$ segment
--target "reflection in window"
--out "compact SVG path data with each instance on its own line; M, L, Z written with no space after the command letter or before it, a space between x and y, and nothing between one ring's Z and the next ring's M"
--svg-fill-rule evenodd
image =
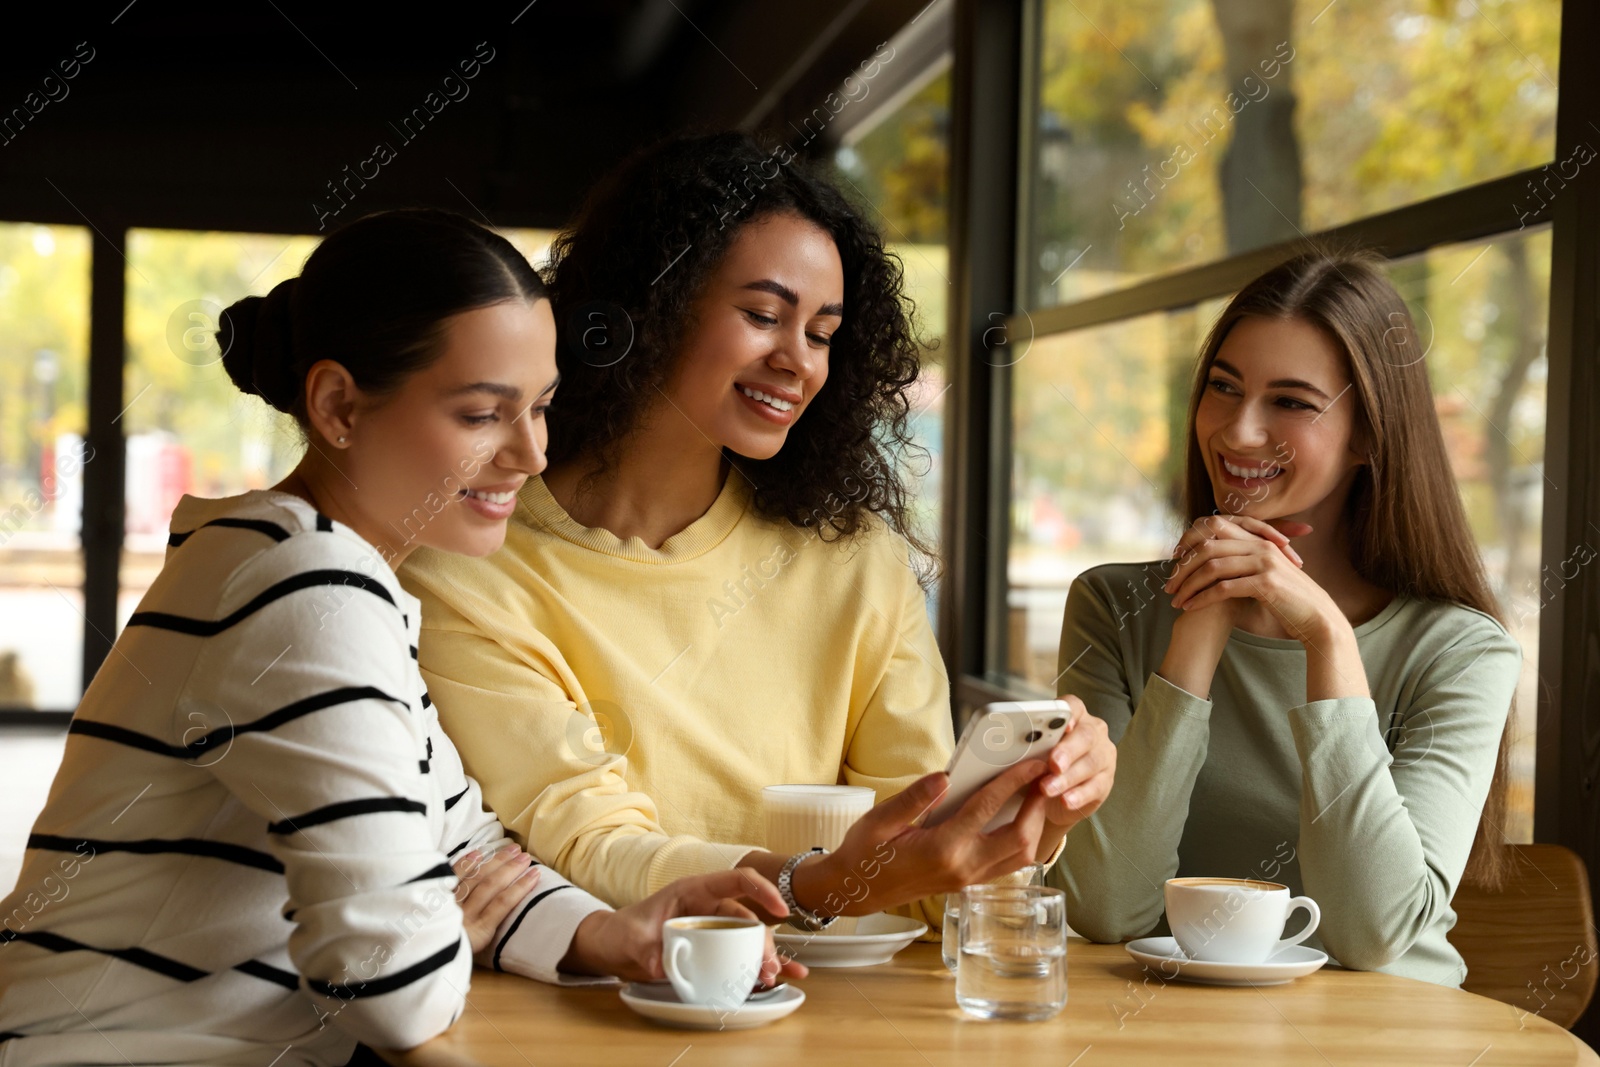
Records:
M915 498L915 523L930 544L938 545L942 510L942 448L945 405L949 397L941 341L947 327L949 124L950 79L947 61L930 69L928 81L887 114L852 129L834 159L835 173L845 190L884 234L887 248L900 259L904 270L906 293L915 307L915 322L924 345L922 374L911 402L913 416L911 427L916 442L928 457L912 456L906 473ZM929 611L937 617L937 595L929 595Z
M0 707L70 710L81 696L83 622L83 564L80 538L83 466L94 458L84 441L86 420L90 237L86 229L0 222Z
M1038 339L1015 369L1013 486L1005 670L1011 685L1053 692L1060 631L1068 588L1079 573L1098 564L1166 558L1182 528L1180 502L1186 407L1194 364L1205 334L1226 302L1218 302ZM1390 276L1410 305L1423 341L1435 402L1466 510L1509 629L1525 653L1513 721L1508 837L1514 842L1531 841L1539 614L1600 544L1569 546L1562 560L1540 566L1544 472L1546 338L1550 253L1549 230L1527 230L1484 242L1440 248L1390 268Z
M1555 160L1556 73L1560 23L1560 0L1488 0L1459 4L1396 0L1328 4L1321 0L1044 0L1024 293L1033 306L1049 306L1110 290L1151 275L1300 236ZM1516 206L1507 204L1507 227L1517 226Z

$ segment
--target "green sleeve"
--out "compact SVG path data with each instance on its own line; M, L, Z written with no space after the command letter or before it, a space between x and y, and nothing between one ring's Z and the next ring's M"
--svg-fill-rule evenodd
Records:
M1151 671L1134 708L1130 679L1145 676L1145 665L1125 660L1126 616L1116 612L1096 587L1081 578L1072 585L1066 607L1059 663L1058 695L1073 694L1083 700L1089 712L1105 720L1117 752L1116 782L1101 808L1067 835L1065 851L1046 879L1066 892L1070 926L1093 941L1114 942L1144 934L1155 926L1163 913L1163 882L1177 873L1181 840L1194 785L1208 753L1211 704L1167 682Z
M1304 891L1322 906L1319 940L1346 967L1377 970L1405 953L1449 906L1467 861L1493 774L1500 738L1520 671L1521 649L1498 625L1486 637L1480 631L1453 646L1420 671L1390 748L1380 730L1374 701L1365 697L1315 701L1289 710L1289 718L1303 772L1298 853Z

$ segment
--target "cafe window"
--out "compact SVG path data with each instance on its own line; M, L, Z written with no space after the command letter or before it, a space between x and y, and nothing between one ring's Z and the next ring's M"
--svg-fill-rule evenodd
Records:
M120 574L119 627L133 611L162 566L172 511L183 494L220 497L271 486L290 471L301 453L301 439L294 421L256 397L242 394L227 375L214 335L221 310L247 295L264 295L280 281L296 275L317 241L315 237L135 229L128 231L123 432L126 440L125 535Z
M297 275L318 241L317 237L135 229L128 236L124 434L126 438L126 518L118 624L133 612L162 566L172 510L184 493L217 498L276 484L295 466L303 451L303 439L293 419L235 387L222 364L214 335L221 310L247 295L264 295L281 280ZM536 267L546 264L553 231L513 229L501 231Z
M1548 228L1505 234L1490 241L1439 247L1395 267L1393 275L1418 322L1438 412L1463 502L1506 625L1523 650L1522 670L1509 727L1512 742L1508 800L1508 837L1515 842L1531 841L1540 611L1560 590L1560 560L1541 568L1542 517L1545 489L1546 352L1551 252Z
M1114 4L1097 0L1041 0L1030 146L1025 158L1020 297L1046 323L1011 370L1009 544L988 679L1020 693L1054 693L1063 605L1074 577L1096 564L1165 558L1183 528L1180 495L1188 391L1202 339L1242 277L1227 267L1228 257L1390 213L1390 232L1406 227L1407 209L1471 185L1559 161L1553 134L1560 5L1552 0L1455 5L1392 0L1361 4L1217 3L1183 0ZM1511 723L1510 840L1531 841L1540 611L1555 592L1541 557L1551 239L1548 225L1527 222L1543 202L1506 200L1503 217L1483 215L1490 238L1435 245L1389 263L1388 272L1417 321L1438 412L1463 502L1505 621L1525 653ZM1172 301L1161 277L1177 277L1187 299ZM1104 294L1148 282L1112 304ZM1185 161L1150 180L1174 153Z
M84 627L83 589L84 569L81 542L82 469L94 457L84 440L86 420L90 234L80 227L0 223L0 709L63 709L73 707L79 698Z
M883 233L888 250L900 260L922 350L922 372L911 400L910 428L919 453L905 457L905 474L912 492L915 526L930 545L938 545L943 506L942 459L944 421L949 392L943 351L949 283L947 235L948 221L950 75L948 54L923 73L920 85L902 93L866 122L851 128L834 157L834 168L845 189ZM929 597L930 617L937 617L937 591Z
M1560 0L1362 0L1354 2L1267 0L1041 0L1030 216L1023 222L1029 250L1021 286L1028 306L1047 307L1123 287L1143 278L1320 231L1553 160ZM1506 226L1517 227L1514 204L1506 204Z
M1008 683L1054 697L1057 655L1067 593L1077 574L1103 563L1164 558L1181 532L1182 445L1190 381L1200 342L1225 301L1214 301L1202 306L1141 316L1109 325L1037 338L1014 368L1013 449L1006 627Z

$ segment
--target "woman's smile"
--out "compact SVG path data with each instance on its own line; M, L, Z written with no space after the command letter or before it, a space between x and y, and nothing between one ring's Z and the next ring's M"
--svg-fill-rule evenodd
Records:
M762 387L741 382L735 384L735 390L746 407L758 416L780 426L788 427L798 417L803 398L793 391L774 386Z
M492 521L505 521L515 510L517 493L526 479L481 487L464 488L458 492L458 498L473 511Z
M1215 457L1217 474L1224 485L1235 489L1254 490L1278 479L1286 473L1287 468L1274 459L1262 460L1250 460L1218 452Z

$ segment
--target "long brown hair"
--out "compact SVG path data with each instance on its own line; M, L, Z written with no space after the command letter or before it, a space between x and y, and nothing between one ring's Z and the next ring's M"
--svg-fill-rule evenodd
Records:
M1381 259L1370 253L1313 248L1275 267L1245 286L1229 303L1207 336L1198 364L1189 406L1184 501L1190 522L1219 510L1196 435L1196 414L1217 353L1233 326L1246 316L1299 319L1321 328L1346 356L1355 400L1354 436L1370 459L1358 470L1342 516L1353 565L1362 578L1399 596L1464 605L1504 622L1461 503L1434 405L1420 338L1405 303L1383 272ZM1495 768L1464 878L1494 888L1503 882L1509 716L1499 742Z

